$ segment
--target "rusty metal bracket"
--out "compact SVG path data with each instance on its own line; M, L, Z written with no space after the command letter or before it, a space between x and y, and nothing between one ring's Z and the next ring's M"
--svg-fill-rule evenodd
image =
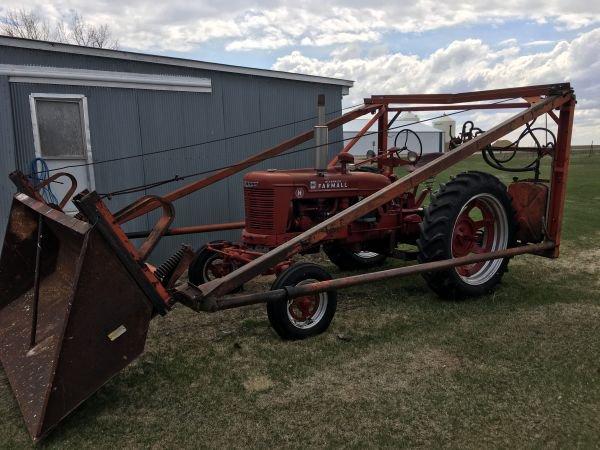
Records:
M18 192L25 194L30 197L45 204L46 204L45 200L41 195L34 187L28 178L20 171L15 171L9 174L10 179L16 187Z
M14 171L8 176L17 188L18 192L24 193L30 197L43 203L48 204L39 192L42 189L51 183L62 177L70 179L71 185L67 192L57 206L61 211L75 193L77 186L76 178L72 174L65 172L60 172L55 174L38 184L34 186L27 177L20 171Z
M68 190L59 203L58 206L62 211L75 192L77 188L77 183L76 179L72 174L65 172L60 172L55 174L38 184L34 186L34 190L38 192L51 183L58 179L62 177L66 177L70 180L71 184Z
M142 209L147 208L151 205L156 204L162 207L163 213L156 223L152 230L151 229L147 238L138 249L138 256L140 261L145 261L149 255L158 243L162 235L166 232L173 221L175 216L175 212L171 202L161 197L154 195L148 195L139 199L114 215L115 219L120 226L124 222L123 218Z
M73 198L74 204L93 226L97 228L131 275L149 299L158 314L165 315L170 306L171 296L143 261L139 259L139 253L127 238L115 219L103 203L96 192L89 193L84 191Z
M409 104L413 103L418 104L456 104L462 102L471 102L495 100L503 98L524 98L529 97L562 95L571 91L570 83L559 83L557 84L550 84L521 87L479 91L450 94L416 94L394 95L374 95L369 98L364 99L365 104Z

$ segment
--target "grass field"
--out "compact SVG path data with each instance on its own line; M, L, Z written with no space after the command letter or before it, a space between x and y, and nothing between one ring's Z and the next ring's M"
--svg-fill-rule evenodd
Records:
M281 342L271 329L262 306L200 316L182 306L153 322L145 355L105 386L59 426L42 445L54 448L107 447L346 447L443 447L466 448L497 447L600 447L600 157L572 157L561 259L551 260L528 256L513 259L499 289L491 296L460 302L442 301L432 294L419 276L357 287L340 293L337 315L328 333L303 342ZM0 445L13 448L30 446L30 441L4 375L0 371ZM472 159L454 170L484 169L484 164Z

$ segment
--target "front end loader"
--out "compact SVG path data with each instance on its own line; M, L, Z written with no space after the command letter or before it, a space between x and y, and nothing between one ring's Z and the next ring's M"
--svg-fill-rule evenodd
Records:
M0 261L0 357L31 437L36 441L47 435L61 420L143 352L150 320L168 313L177 302L198 311L211 312L265 302L272 326L282 338L301 339L325 331L334 316L338 289L413 274L423 274L432 288L441 294L479 295L488 291L511 257L527 253L550 258L558 257L566 188L575 97L569 83L555 84L452 94L378 95L366 99L364 104L328 122L320 118L318 126L247 159L163 196L146 195L124 208L112 213L99 193L83 191L72 197L77 187L69 173L58 173L36 186L21 172L10 174L18 192L14 195ZM245 176L246 218L245 222L172 228L176 200L315 138L318 157L315 169L250 173ZM459 111L502 108L518 110L513 116L488 130L457 136L450 151L431 157L402 145L388 143L388 135L400 111ZM424 202L431 190L428 180L480 151L492 168L509 171L507 154L533 151L534 163L514 170L534 174L505 186L490 175L479 172L462 174L435 193L428 207ZM168 235L245 228L240 242L213 242L195 252L187 246L156 268L146 261L160 239ZM518 129L532 130L532 123L544 114L558 125L554 142L529 148L518 147L494 148L495 142ZM324 161L328 131L364 115L372 115L367 125L331 162ZM346 264L367 272L333 279L322 266L294 261L294 257L322 250L341 268ZM377 122L378 152L366 164L354 162L348 150ZM126 222L155 210L163 211L151 230L127 234L122 227ZM59 181L73 185L59 204L48 204L39 192L49 183ZM245 283L265 273L278 275L270 291L240 292ZM376 269L384 257L398 257L418 263L382 270ZM540 178L539 162L544 156L552 160L549 179ZM79 211L74 217L62 211L70 199ZM397 244L415 245L414 255L397 249ZM181 282L185 271L189 271L189 282ZM134 238L144 238L141 245L134 245ZM476 208L480 215L475 218L469 214Z

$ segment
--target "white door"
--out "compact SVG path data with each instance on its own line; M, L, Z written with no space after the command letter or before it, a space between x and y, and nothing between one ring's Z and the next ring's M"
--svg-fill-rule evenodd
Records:
M84 189L95 190L94 179L87 107L87 99L84 95L62 94L30 94L31 113L36 157L43 160L36 163L38 178L42 179L60 172L67 172L73 175L77 181L76 194ZM56 198L57 202L61 201L69 189L70 185L70 180L64 177L49 185L51 192L45 192L45 197ZM63 210L71 215L78 211L70 200ZM39 172L44 163L48 166L48 173Z

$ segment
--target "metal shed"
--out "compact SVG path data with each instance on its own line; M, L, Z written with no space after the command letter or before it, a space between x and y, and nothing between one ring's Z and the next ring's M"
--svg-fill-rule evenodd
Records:
M77 166L70 168L84 187L104 193L231 164L315 125L316 99L318 94L325 94L328 119L340 115L342 96L348 93L353 81L128 52L84 47L0 36L0 233L2 238L14 188L6 175L16 169L29 173L31 160L42 156L50 167ZM176 202L176 226L239 221L243 219L242 173ZM183 242L198 246L206 240L235 238L237 231L168 238L154 251L153 259L163 259ZM270 160L253 168L313 166L314 151L305 151ZM110 209L116 210L144 193L115 196L109 203ZM143 217L128 224L128 231L148 229L154 217ZM159 195L177 186L171 184L147 191ZM330 134L331 141L342 140L341 127ZM341 142L330 147L331 154L341 150ZM61 185L54 187L60 194Z

